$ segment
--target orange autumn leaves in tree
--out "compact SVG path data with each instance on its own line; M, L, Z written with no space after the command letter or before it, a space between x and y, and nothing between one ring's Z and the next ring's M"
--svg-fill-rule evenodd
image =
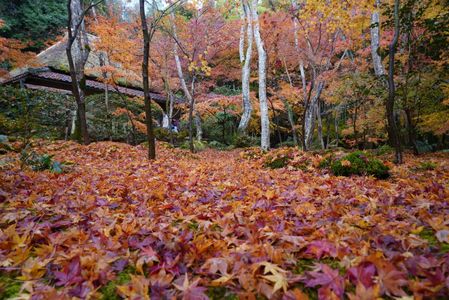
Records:
M23 49L26 48L26 44L16 39L12 39L0 37L0 77L6 75L9 69L11 68L24 66L33 56L33 54L29 52L24 52ZM0 28L4 26L4 21L0 18Z
M89 24L89 29L98 37L95 41L93 45L97 51L102 52L105 57L105 66L97 67L98 71L104 72L108 74L108 81L117 83L118 80L125 81L136 82L140 80L141 40L139 26L136 22L121 22L116 14L108 17L97 16L95 20L90 20Z

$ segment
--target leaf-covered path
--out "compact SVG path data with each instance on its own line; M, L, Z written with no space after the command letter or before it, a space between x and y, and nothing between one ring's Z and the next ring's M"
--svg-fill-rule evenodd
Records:
M300 299L314 298L327 299L372 299L376 297L414 295L418 297L449 295L449 169L448 156L442 154L436 158L437 169L429 171L417 170L417 158L407 157L408 165L393 168L393 178L383 181L368 177L335 177L313 166L320 158L311 154L302 155L314 163L306 169L283 168L274 170L263 167L263 157L243 155L239 151L223 152L209 150L193 155L183 151L159 147L160 159L150 163L145 159L145 148L115 143L96 143L86 146L65 142L42 142L37 148L42 152L55 154L55 159L74 163L66 173L21 171L17 162L1 168L0 257L1 273L0 294L33 294L35 299L98 298L163 299L177 297L186 299L254 297L258 295L269 298Z

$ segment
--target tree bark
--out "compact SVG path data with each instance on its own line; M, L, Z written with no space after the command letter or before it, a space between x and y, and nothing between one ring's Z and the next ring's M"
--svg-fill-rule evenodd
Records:
M382 64L382 59L379 53L380 39L380 21L379 12L380 0L375 0L375 3L373 11L371 15L371 26L370 30L371 34L371 53L373 62L374 72L377 77L381 77L385 75L385 70Z
M316 112L317 122L318 126L317 127L318 136L322 149L325 149L325 147L322 130L323 130L321 114L321 110L319 100L318 101L317 106L315 112Z
M270 123L269 119L267 99L266 90L266 52L264 48L264 43L261 37L260 32L260 27L257 10L258 2L257 0L252 0L251 10L251 14L254 24L254 38L256 42L258 54L258 69L259 97L261 120L261 146L262 150L268 150L270 147Z
M295 146L298 146L297 132L296 131L294 118L294 114L290 104L288 102L283 96L282 99L285 108L287 112L288 120L290 124L292 132L292 136L293 140ZM287 76L289 81L290 87L293 87L293 84L288 69L285 59L283 61Z
M192 154L195 150L194 148L193 137L193 126L194 110L195 100L193 96L190 92L187 86L186 82L184 78L181 62L178 53L177 45L176 40L178 40L176 27L173 13L170 14L171 18L173 34L175 40L174 43L174 48L173 48L176 67L181 86L182 89L189 103L189 147ZM192 78L192 91L194 91L195 82L195 78Z
M319 81L315 94L313 97L305 107L304 120L304 126L303 124L304 130L304 150L309 150L311 147L313 137L313 133L315 128L315 113L319 110L318 105L319 100L322 91L324 87L324 82Z
M144 49L142 65L142 74L144 93L145 115L146 125L147 129L148 151L148 159L155 159L156 157L155 141L153 127L152 119L151 98L150 93L149 70L150 41L149 31L148 28L145 11L145 0L139 0L140 8L140 12L141 24L144 41Z
M88 132L85 101L85 77L84 70L89 54L88 38L85 30L84 15L80 0L70 0L67 2L68 16L68 37L66 49L72 84L72 91L77 104L77 111L83 143L87 145L90 141Z
M250 72L252 51L253 37L253 31L252 20L249 5L246 1L242 1L242 8L245 21L242 25L242 29L246 25L246 30L247 48L244 56L243 53L244 45L241 45L242 52L241 55L241 60L243 57L242 74L242 94L243 110L241 119L239 123L238 129L241 133L245 133L248 126L251 118L252 108L252 104L250 98Z
M400 26L399 21L399 0L395 0L394 5L394 36L389 46L389 62L388 85L389 91L388 98L386 104L386 109L388 125L388 133L390 141L392 145L395 149L395 164L401 164L403 160L402 157L402 148L399 135L394 116L395 94L394 70L395 56L396 49L399 37Z

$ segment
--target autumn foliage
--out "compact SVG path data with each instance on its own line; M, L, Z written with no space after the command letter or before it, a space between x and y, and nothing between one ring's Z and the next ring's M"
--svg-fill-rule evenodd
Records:
M336 177L318 166L325 157L319 154L280 149L266 154L256 150L221 152L209 150L196 154L168 148L166 144L158 144L159 160L150 162L145 159L145 148L116 143L104 142L83 146L70 142L34 141L33 149L41 153L54 154L54 159L69 165L63 174L19 168L18 154L8 154L1 168L0 261L3 277L6 273L18 286L14 295L36 299L109 299L119 296L128 299L228 299L264 297L272 299L370 299L413 296L418 299L447 295L449 291L449 249L448 198L449 161L447 154L422 157L421 162L408 156L407 164L398 167L388 163L392 170L392 178L385 181L366 176ZM265 167L265 162L288 155L290 163L278 170ZM0 293L12 292L8 284L0 283Z

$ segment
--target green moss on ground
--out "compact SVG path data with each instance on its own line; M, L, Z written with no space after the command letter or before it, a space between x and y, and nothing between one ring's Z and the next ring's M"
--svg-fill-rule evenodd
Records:
M0 273L0 300L6 299L10 299L14 298L18 296L22 285L22 282L13 278L10 274L4 274Z
M225 287L209 287L207 293L208 297L212 300L235 300L239 299L236 294L235 294L230 291Z
M102 300L118 300L123 299L118 295L117 290L117 286L126 284L126 283L130 282L131 278L131 274L135 274L135 269L131 267L126 267L122 272L118 273L116 279L112 281L111 281L100 289L100 291L102 294Z

